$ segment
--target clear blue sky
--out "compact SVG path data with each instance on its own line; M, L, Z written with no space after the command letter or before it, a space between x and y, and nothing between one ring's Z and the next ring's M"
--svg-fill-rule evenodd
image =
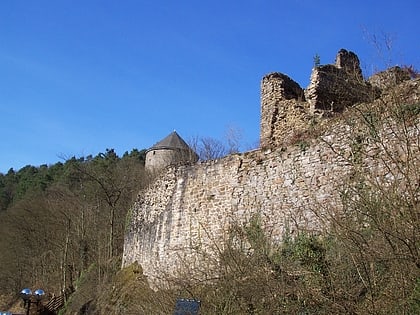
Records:
M223 139L226 129L232 127L242 132L243 149L255 147L259 137L260 97L260 80L267 73L275 71L286 73L304 87L308 85L314 55L319 54L322 64L333 63L337 51L342 48L354 51L361 59L364 75L387 64L411 64L420 68L419 1L374 1L240 0L139 1L131 0L1 0L0 8L0 172L5 173L11 168L18 170L26 165L54 164L64 157L95 155L111 147L120 155L135 148L148 148L175 129L186 141L192 137L208 137ZM383 46L384 38L392 40L391 52L385 48L375 49L371 39L375 35Z

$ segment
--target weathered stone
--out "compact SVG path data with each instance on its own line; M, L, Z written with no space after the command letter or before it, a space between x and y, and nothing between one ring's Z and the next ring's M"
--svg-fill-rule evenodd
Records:
M375 91L363 78L358 58L352 51L351 53L343 49L338 52L335 65L326 65L315 67L312 71L310 83L308 87L305 91L306 100L310 103L310 108L313 113L319 110L336 112L360 102L372 101L375 97Z
M311 112L314 112L318 110L336 112L341 111L345 108L361 102L365 102L373 99L373 91L370 85L363 81L357 80L353 76L349 76L347 72L333 65L326 65L322 66L316 67L312 71L310 84L305 91L305 95L310 105Z
M338 69L342 69L346 71L349 75L354 77L356 80L363 81L362 71L360 67L360 62L356 54L352 52L348 51L344 49L341 49L337 54L336 58L335 65Z
M310 130L310 125L317 121L319 117L325 117L342 110L357 103L369 101L378 96L377 90L364 80L357 55L341 48L336 57L335 64L324 65L315 67L312 72L310 83L307 89L303 91L298 84L286 75L276 72L266 75L261 81L261 125L260 142L262 147L276 147L288 144L299 139L300 135Z
M262 87L261 148L241 154L231 155L219 160L186 165L168 167L147 189L141 192L131 210L131 215L124 241L123 267L137 261L152 284L185 268L192 272L217 261L217 253L223 250L233 224L247 223L256 214L261 217L263 228L274 241L281 242L286 230L293 235L300 229L316 231L324 229L321 209L340 211L342 206L340 196L344 183L353 179L354 165L350 162L355 153L352 138L371 135L370 125L363 131L360 125L350 120L324 120L329 123L320 136L304 138L284 148L280 146L303 131L308 130L311 118L309 104L304 102L299 85L285 75L275 73L264 77ZM378 180L391 181L398 177L398 170L391 167L396 160L405 161L407 153L397 145L401 143L392 120L379 127L377 132L382 136L380 143L374 141L363 143L365 155L360 158L358 168L363 166L373 174L378 174ZM335 64L315 68L318 74L323 71L328 74L318 81L316 101L331 98L337 101L337 95L327 91L330 87L345 89L345 81L355 90L358 85L353 83L354 73L348 71L353 55L342 53ZM420 79L403 83L404 87L388 97L398 95L402 91L409 97L400 96L404 103L415 105L406 109L418 114L417 104L420 98ZM418 143L420 123L418 117L405 127L405 145L412 140L415 145L408 151L411 158L420 156ZM356 92L352 89L341 101L347 105L357 101ZM384 94L378 104L387 101L388 95ZM399 179L397 183L403 185L403 180Z
M262 93L265 97L270 97L270 93L277 101L293 99L300 100L304 100L304 94L302 89L299 84L286 75L278 72L274 72L264 76L261 87Z
M276 72L267 75L262 79L261 86L261 119L260 142L262 147L276 146L285 138L284 131L295 130L293 120L298 121L298 117L304 116L306 111L303 107L305 106L304 99L304 92L300 85L284 74ZM291 124L284 124L287 119Z
M312 212L320 208L340 209L340 195L341 185L352 176L352 166L343 156L350 156L352 149L348 141L349 134L353 133L351 126L339 121L320 139L308 139L308 145L304 151L298 146L291 146L285 150L278 148L268 153L258 150L196 165L170 168L145 191L132 208L131 219L125 239L123 262L124 267L137 260L152 283L167 273L172 274L180 268L199 269L201 264L209 262L209 253L222 249L232 224L246 222L255 214L259 214L273 239L280 241L287 227L291 233L299 229L312 230L316 231L324 228ZM393 141L399 141L390 137L378 146L367 147L365 152L376 151L376 160L367 155L363 162L368 169L386 169L393 161L386 161L389 152L398 148ZM413 139L419 138L419 125L413 127ZM384 146L388 153L384 155Z
M410 75L409 71L403 69L397 66L395 66L386 70L373 75L367 80L371 85L380 89L381 90L386 90L395 86L399 84L404 81L410 80Z

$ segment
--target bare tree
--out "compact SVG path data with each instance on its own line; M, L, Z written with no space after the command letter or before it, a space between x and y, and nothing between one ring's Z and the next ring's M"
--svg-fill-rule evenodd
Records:
M240 144L242 140L242 133L240 129L234 126L231 125L227 127L225 134L225 136L227 144L227 153L229 154L236 153L240 152Z

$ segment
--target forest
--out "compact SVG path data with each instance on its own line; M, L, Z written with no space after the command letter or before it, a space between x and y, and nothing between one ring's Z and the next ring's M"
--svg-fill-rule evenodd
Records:
M11 296L25 287L41 287L47 292L58 294L71 286L81 273L94 263L102 270L108 268L110 261L121 256L126 212L145 180L144 165L145 150L135 149L119 158L113 149L107 149L105 153L79 158L72 157L61 163L36 167L28 165L17 171L11 169L5 174L0 174L0 260L0 293Z

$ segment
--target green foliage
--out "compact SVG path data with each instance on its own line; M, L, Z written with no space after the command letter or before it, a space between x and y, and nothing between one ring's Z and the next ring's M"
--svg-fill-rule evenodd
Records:
M0 174L0 212L7 209L7 208L11 203L13 199L15 187L16 185L16 180L15 175L13 169L9 170L9 171L7 175Z
M144 164L145 161L146 151L145 149L139 151L138 149L133 149L130 153L126 152L124 154L122 157L123 160L130 159L134 160L138 162L142 162Z
M420 277L417 277L415 286L408 300L409 310L409 314L419 314L420 312Z
M0 174L0 259L0 292L19 292L23 286L40 286L50 293L60 294L61 290L73 285L78 274L93 264L99 277L95 283L98 287L105 279L105 273L115 273L109 262L115 260L120 261L122 251L126 213L136 194L146 182L144 174L144 151L133 150L120 159L112 149L107 149L105 153L101 153L94 157L71 158L64 163L60 162L50 166L44 165L39 167L27 166L18 171L10 170L6 175Z
M303 153L305 151L309 148L310 145L309 142L304 140L299 140L301 141L298 141L297 145Z
M285 241L282 247L282 255L291 261L297 262L302 266L313 272L321 273L326 274L329 266L326 260L326 252L327 250L323 240L319 237L312 235L308 235L304 233L298 235L297 239L289 240Z
M403 104L402 106L398 107L395 113L396 116L399 121L404 122L408 122L412 120L410 119L417 117L420 113L420 103L416 103L412 104Z
M250 243L251 248L253 249L254 253L253 255L263 255L268 257L270 253L270 245L268 240L264 232L263 228L261 224L261 219L258 215L254 215L250 220L249 224L243 227L246 234L245 237L246 241Z
M24 199L27 194L37 195L45 191L52 184L60 181L65 171L65 166L59 162L51 166L43 165L36 167L28 165L16 172L11 168L6 175L0 174L0 210L5 210L15 202Z
M42 165L38 167L28 165L17 171L10 169L7 174L0 174L0 211L5 210L15 202L24 199L27 194L38 195L45 191L54 184L62 183L70 187L74 188L80 185L80 173L77 172L77 165L90 164L99 172L103 173L102 178L106 177L109 173L110 168L116 166L116 164L125 165L134 165L143 166L145 159L145 150L134 149L130 152L125 152L122 158L119 158L113 149L106 149L105 153L100 153L95 157L90 156L77 158L73 157L69 159L64 163L58 162L52 165Z
M317 52L313 58L313 66L316 67L320 66L321 62L320 57L318 53Z

